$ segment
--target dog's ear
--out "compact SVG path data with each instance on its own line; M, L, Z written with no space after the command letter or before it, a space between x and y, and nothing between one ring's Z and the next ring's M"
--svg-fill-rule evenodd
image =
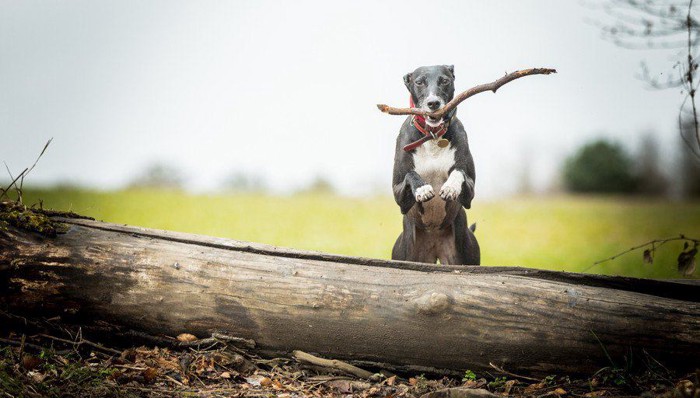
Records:
M447 69L449 70L452 75L453 79L455 77L454 70L454 65L446 65Z
M403 78L405 84L409 91L411 90L410 84L411 84L412 77L412 73L407 73Z

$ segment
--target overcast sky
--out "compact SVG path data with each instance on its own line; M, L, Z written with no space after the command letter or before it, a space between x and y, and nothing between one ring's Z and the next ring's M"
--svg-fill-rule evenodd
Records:
M50 136L55 140L29 181L42 184L70 182L107 189L121 187L152 162L164 162L182 169L192 190L214 189L234 171L261 175L276 192L288 192L323 174L345 194L363 194L378 188L389 194L395 141L403 117L380 114L374 104L407 105L408 95L401 76L421 65L455 64L457 92L499 77L506 71L531 67L554 67L557 75L527 77L503 87L497 94L483 93L460 105L458 115L467 128L477 171L477 197L492 197L514 192L525 169L530 169L538 189L548 186L565 156L585 141L606 135L636 147L641 133L654 132L667 154L677 141L676 118L681 96L678 90L652 91L634 77L643 58L665 73L673 63L666 52L623 50L600 38L602 32L591 22L606 15L574 1L224 1L0 1L0 157L16 172L30 164Z

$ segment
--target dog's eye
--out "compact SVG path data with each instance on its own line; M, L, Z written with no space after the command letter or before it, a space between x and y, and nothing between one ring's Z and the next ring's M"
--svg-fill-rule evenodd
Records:
M445 85L449 84L449 80L447 79L440 79L439 84L441 85Z
M416 85L421 86L425 84L424 80L417 80L416 83Z

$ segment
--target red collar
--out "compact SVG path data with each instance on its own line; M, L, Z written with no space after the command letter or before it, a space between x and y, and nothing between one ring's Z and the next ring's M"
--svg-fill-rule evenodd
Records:
M411 121L411 125L424 135L423 137L403 147L405 151L409 152L417 148L429 140L441 138L448 130L451 119L447 121L443 120L441 121L440 125L434 127L426 124L425 117L420 115L414 115ZM410 95L410 107L413 108L415 107L412 97Z

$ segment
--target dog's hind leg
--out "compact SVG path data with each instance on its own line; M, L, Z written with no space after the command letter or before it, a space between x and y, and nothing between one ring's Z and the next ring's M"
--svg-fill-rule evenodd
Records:
M415 239L414 234L415 232L412 224L406 215L403 216L403 231L398 237L394 245L392 252L392 260L396 260L411 261L411 254L413 250L413 243Z
M464 209L460 209L455 219L453 226L458 260L458 264L467 265L480 265L480 247L471 227L468 227L466 213ZM471 226L475 229L475 225Z
M391 259L394 260L407 260L405 243L404 240L404 233L402 232L398 237L393 247Z

